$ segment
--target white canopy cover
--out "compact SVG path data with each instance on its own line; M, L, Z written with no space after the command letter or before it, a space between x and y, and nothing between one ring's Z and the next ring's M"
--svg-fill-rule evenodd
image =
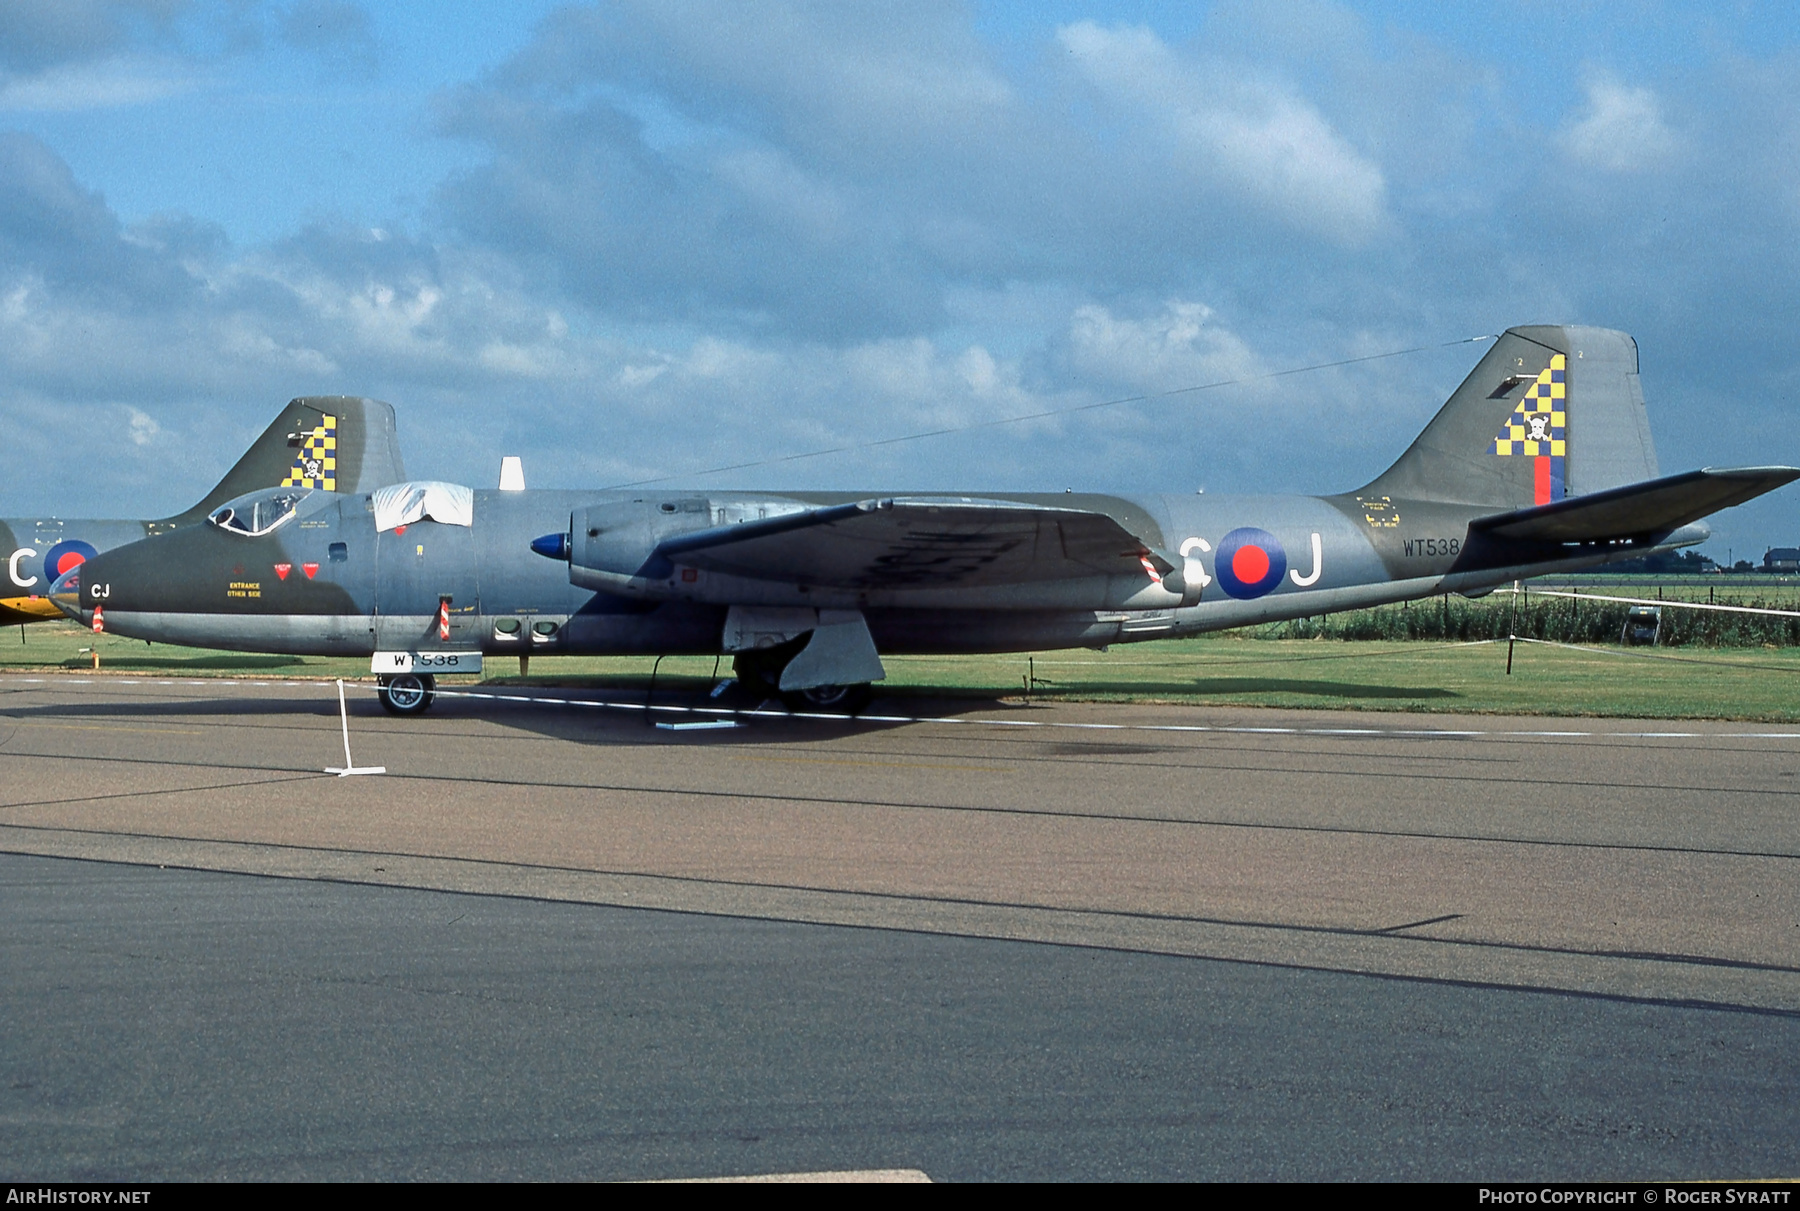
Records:
M385 531L427 519L445 524L472 527L474 490L465 486L438 481L411 481L380 488L371 495L377 531Z

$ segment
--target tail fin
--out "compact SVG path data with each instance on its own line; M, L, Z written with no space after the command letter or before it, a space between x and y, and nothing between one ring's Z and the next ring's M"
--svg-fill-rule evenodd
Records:
M1637 345L1628 334L1611 330L1570 326L1535 326L1507 329L1401 458L1357 496L1383 496L1481 505L1504 509L1526 508L1656 478L1659 471L1639 382Z
M364 493L405 479L393 406L377 400L344 396L313 396L293 399L223 478L200 502L161 524L188 524L201 518L226 501L258 489L286 484L350 493Z

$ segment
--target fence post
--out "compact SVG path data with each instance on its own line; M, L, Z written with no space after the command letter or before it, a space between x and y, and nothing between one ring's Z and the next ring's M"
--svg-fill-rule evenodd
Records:
M1508 636L1508 649L1506 673L1509 677L1512 673L1514 647L1516 639L1516 623L1521 593L1521 581L1515 580L1514 593L1509 611Z

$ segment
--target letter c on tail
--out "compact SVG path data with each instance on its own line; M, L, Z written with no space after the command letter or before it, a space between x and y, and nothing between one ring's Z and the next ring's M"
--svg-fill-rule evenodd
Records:
M23 588L28 588L37 583L39 578L35 576L23 579L20 575L20 562L23 558L37 556L37 550L28 547L15 550L8 559L8 570L11 581L16 586Z

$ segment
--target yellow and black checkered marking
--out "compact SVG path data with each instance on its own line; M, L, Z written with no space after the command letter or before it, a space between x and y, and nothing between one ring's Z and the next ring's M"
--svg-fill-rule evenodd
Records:
M1562 354L1554 354L1548 368L1542 371L1508 418L1495 440L1493 453L1503 456L1518 455L1563 457L1566 453L1566 357Z
M299 454L288 474L281 482L283 486L295 486L336 491L337 417L324 414L321 424L304 435Z

